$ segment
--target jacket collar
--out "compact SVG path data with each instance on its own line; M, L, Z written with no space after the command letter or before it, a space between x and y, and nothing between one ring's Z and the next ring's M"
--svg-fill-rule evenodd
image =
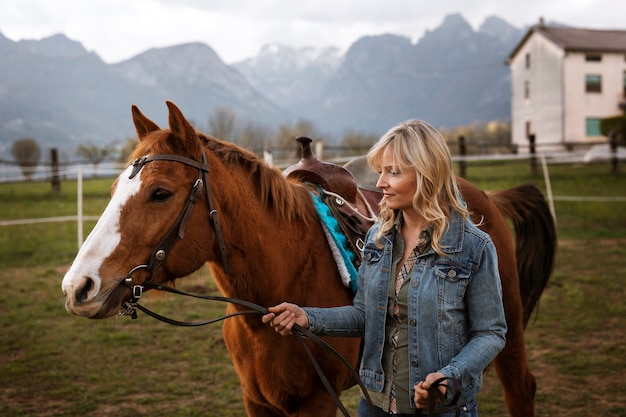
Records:
M464 230L464 220L456 211L452 211L448 225L448 229L444 234L441 240L440 247L443 252L449 254L461 252L463 246Z
M442 237L440 244L440 247L443 252L447 254L451 254L461 252L463 247L464 231L464 220L456 211L452 211L448 225L448 228ZM383 237L390 244L392 240L392 232ZM378 223L375 227L379 227Z

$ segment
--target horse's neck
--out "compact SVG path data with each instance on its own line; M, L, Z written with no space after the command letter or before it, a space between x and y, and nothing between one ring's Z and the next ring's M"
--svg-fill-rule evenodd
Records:
M250 174L246 172L220 172L216 178L217 183L223 183L225 189L219 189L222 197L220 219L222 229L227 242L229 273L226 277L217 265L213 267L215 279L225 295L266 305L270 305L287 300L308 304L321 302L310 294L314 288L332 291L343 291L338 271L322 227L307 189L287 182L279 173L265 172L266 166L257 166L255 176L266 183L258 185L250 182ZM226 179L236 177L245 179L238 185L225 186ZM264 187L271 194L267 201L259 195L257 187Z
M230 275L226 275L221 271L216 271L214 275L222 292L228 296L247 300L268 306L287 300L306 305L316 305L322 301L313 289L332 292L343 292L346 288L342 286L337 267L327 244L323 230L320 224L282 223L278 226L261 222L257 220L248 225L246 233L233 239L229 256Z

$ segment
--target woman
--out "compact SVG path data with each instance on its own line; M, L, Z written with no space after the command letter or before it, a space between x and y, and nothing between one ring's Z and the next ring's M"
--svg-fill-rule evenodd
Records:
M358 276L358 289L352 305L332 308L302 308L289 302L272 307L262 320L283 335L291 334L291 329L296 323L319 335L364 337L360 374L379 416L398 415L413 415L416 410L429 407L429 391L435 381L446 378L437 388L444 395L452 396L451 381L459 381L462 416L477 416L476 396L481 386L483 371L505 345L506 326L495 246L489 237L472 223L457 186L450 152L442 135L424 121L412 120L394 127L375 144L368 154L368 164L380 174L377 185L383 192L379 219L367 233ZM438 399L437 414L443 417L453 416L455 410ZM359 404L359 416L371 415L363 397Z

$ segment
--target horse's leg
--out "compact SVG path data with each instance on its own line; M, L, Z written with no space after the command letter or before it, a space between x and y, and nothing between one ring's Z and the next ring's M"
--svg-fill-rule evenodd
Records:
M505 283L509 279L517 281L517 272L510 271L506 272L507 267L500 265L506 319L508 327L506 345L494 361L496 371L503 387L505 401L511 417L534 417L535 379L528 366L525 344L521 301L517 282Z
M253 399L244 392L243 397L244 404L247 417L285 417L285 415L275 409L259 403L252 400Z
M534 406L535 380L528 367L524 336L523 307L520 292L520 285L516 259L516 253L511 232L508 224L496 205L489 201L484 193L465 180L459 179L462 193L471 211L473 220L481 223L480 228L489 234L492 239L497 250L499 270L503 296L503 302L507 325L506 345L494 361L495 368L504 390L504 397L511 417L534 417Z
M291 340L304 356L300 357L287 354L288 339L275 334L269 327L249 332L240 317L225 322L222 329L225 343L240 381L247 417L289 417L304 416L335 417L337 409L325 388L317 378L311 365L295 336L291 336ZM340 377L347 371L338 363L333 367L334 362L325 365L330 368L326 375L344 381L349 377ZM263 333L268 334L273 342L266 340L259 342L259 338ZM358 351L358 343L355 348L355 356ZM321 358L318 351L317 359ZM227 308L227 312L233 312Z
M337 413L337 408L323 387L320 387L313 392L303 400L298 402L297 406L293 406L293 412L286 411L282 412L273 407L257 402L250 396L244 392L243 398L247 416L252 417L336 417Z
M336 417L338 409L330 397L330 394L320 385L317 389L312 392L300 406L297 416L300 417Z
M259 402L260 397L257 390L251 395L246 390L246 386L243 384L243 400L247 415L251 417L337 417L337 408L325 388L320 384L306 397L297 399L293 398L285 397L285 401L281 405L282 410L265 402Z
M515 228L517 271L513 271L511 259L503 249L504 257L510 260L505 264L500 260L501 277L503 284L503 293L508 325L507 342L506 347L494 363L505 390L504 394L511 416L533 416L536 382L528 367L524 336L524 328L542 293L552 272L557 246L556 228L548 205L542 193L533 186L525 185L506 190L491 193L491 200L495 202L500 212L512 221Z

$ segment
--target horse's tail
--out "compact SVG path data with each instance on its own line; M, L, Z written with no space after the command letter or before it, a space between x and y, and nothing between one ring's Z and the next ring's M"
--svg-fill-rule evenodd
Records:
M512 188L493 192L489 192L489 196L503 215L512 221L515 231L517 265L523 310L523 324L525 328L536 306L552 272L556 258L557 246L556 226L547 202L539 189L530 183Z

